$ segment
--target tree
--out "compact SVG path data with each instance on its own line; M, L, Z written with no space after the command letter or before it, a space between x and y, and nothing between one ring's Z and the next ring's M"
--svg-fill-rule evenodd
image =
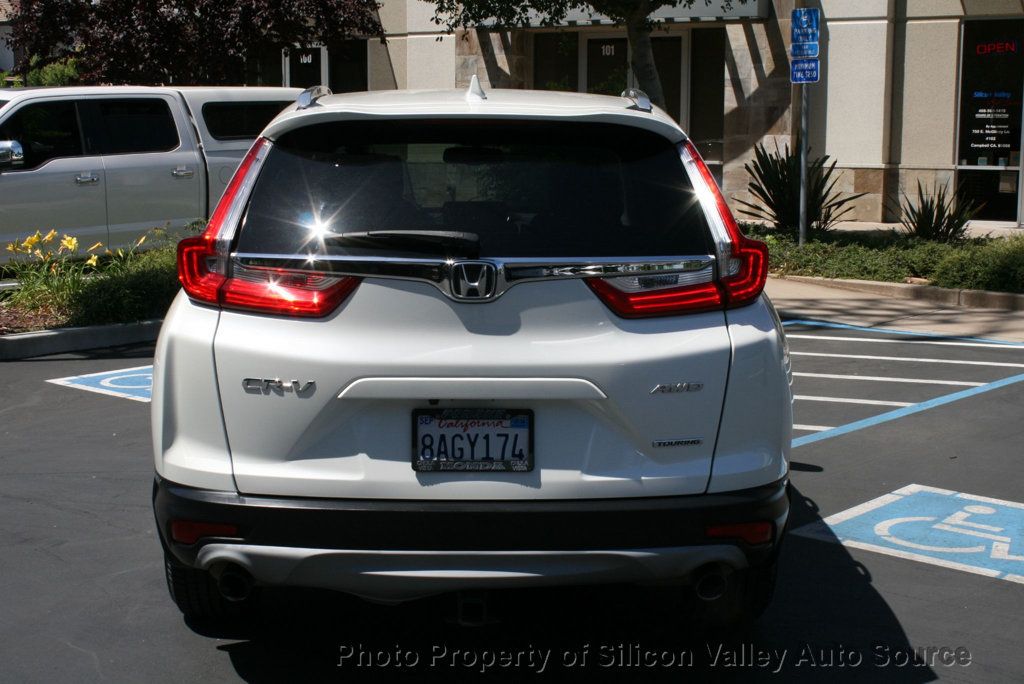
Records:
M12 20L11 44L19 46L26 58L18 68L24 72L29 58L34 57L44 64L75 55L82 82L130 84L177 83L227 84L244 82L246 60L292 45L324 44L329 47L354 37L383 37L376 0L99 0L23 0Z
M631 65L642 90L659 106L665 107L664 95L654 58L651 36L653 25L649 15L657 9L667 6L691 7L696 0L423 0L435 4L434 22L449 31L459 28L467 29L479 25L491 25L503 27L529 27L535 20L539 26L555 26L560 24L570 10L589 9L608 17L617 23L625 26L632 56ZM707 6L715 4L729 10L734 2L744 3L748 0L703 0Z

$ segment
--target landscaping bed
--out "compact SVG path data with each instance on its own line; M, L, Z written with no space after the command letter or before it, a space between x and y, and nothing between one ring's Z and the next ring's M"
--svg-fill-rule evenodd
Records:
M819 235L801 247L793 238L758 224L745 224L744 231L749 235L765 241L769 247L769 265L771 272L781 276L796 275L893 282L919 282L922 278L932 285L945 288L1024 293L1024 235L1010 238L977 238L955 243L933 242L893 232L831 232Z

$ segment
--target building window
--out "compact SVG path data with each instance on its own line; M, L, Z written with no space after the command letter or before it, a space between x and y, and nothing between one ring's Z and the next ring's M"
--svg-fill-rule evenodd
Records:
M963 28L959 137L957 149L957 184L959 189L972 198L985 204L977 218L995 220L1015 220L1017 216L1021 145L1022 95L1024 88L1024 20L966 21Z
M246 84L252 86L279 86L283 85L282 60L281 50L276 48L272 49L264 49L259 55L246 59Z
M579 91L578 55L579 33L538 33L533 36L534 46L533 88L538 90Z
M367 40L352 40L328 48L328 86L335 93L368 91L368 73Z

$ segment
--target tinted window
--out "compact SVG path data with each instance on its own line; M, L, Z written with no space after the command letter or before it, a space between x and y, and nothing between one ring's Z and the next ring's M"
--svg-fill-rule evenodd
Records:
M287 106L291 104L290 100L272 102L214 102L203 104L202 115L211 135L218 140L255 139L271 120Z
M54 158L79 156L83 154L82 142L75 103L70 101L54 101L30 104L21 108L12 114L0 127L0 140L16 140L22 144L24 151L24 164L18 168L25 170L39 167L47 161Z
M335 93L361 91L368 90L367 55L367 40L355 40L344 42L329 48L328 57L329 88Z
M97 143L101 154L114 154L160 152L174 150L179 144L178 133L170 110L165 100L153 98L137 98L133 99L107 99L94 101L96 116L96 124L99 134Z
M9 101L10 100L6 100L0 99L0 108L4 107Z
M479 236L479 257L644 256L710 254L705 221L684 172L676 146L661 136L632 127L604 124L447 120L443 121L340 122L312 125L282 135L270 153L255 187L238 250L269 253L396 254L386 243L371 245L331 239L332 235L353 231L426 229L472 232ZM448 256L475 257L450 246ZM427 244L419 253L440 248Z

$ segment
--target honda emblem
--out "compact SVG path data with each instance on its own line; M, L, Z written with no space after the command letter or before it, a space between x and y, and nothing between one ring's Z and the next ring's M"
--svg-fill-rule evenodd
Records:
M449 278L451 294L454 298L462 300L489 300L494 295L497 278L497 273L495 265L489 262L477 261L461 261L451 265Z

